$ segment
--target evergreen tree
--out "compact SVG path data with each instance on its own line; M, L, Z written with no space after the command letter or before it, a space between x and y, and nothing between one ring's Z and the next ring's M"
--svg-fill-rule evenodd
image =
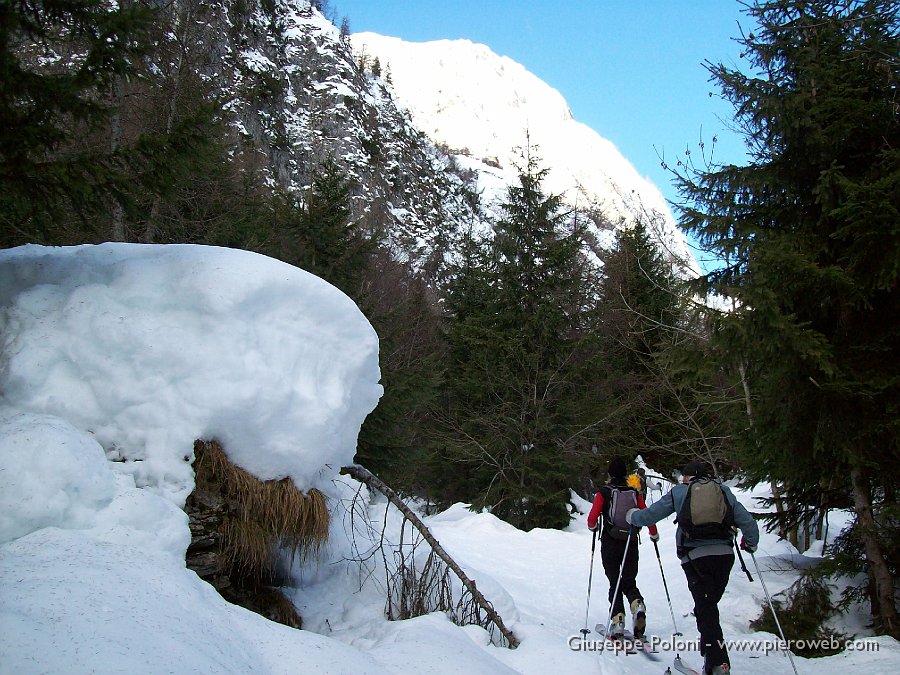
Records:
M502 219L495 225L493 240L471 239L448 292L446 409L441 457L446 474L462 476L454 486L477 508L485 507L519 528L560 527L568 524L568 489L575 484L583 466L577 449L583 444L584 408L592 403L581 397L591 364L591 339L587 327L591 296L579 232L560 210L560 197L544 195L542 184L546 171L540 170L534 157L529 157L517 184L509 188Z
M617 231L615 247L603 256L603 274L599 304L603 356L597 375L607 407L603 425L597 428L597 440L605 455L641 455L660 470L683 466L686 459L700 456L714 460L698 440L705 436L696 411L696 393L676 369L676 349L687 349L686 343L696 340L685 325L683 289L674 274L673 267L650 237L643 221Z
M879 628L900 637L895 600L896 546L881 543L898 541L897 477L898 433L900 402L900 317L897 282L900 255L900 117L897 112L900 41L896 0L776 0L754 3L748 11L760 28L741 40L752 74L710 64L710 72L732 104L753 159L748 166L717 166L683 172L679 188L686 199L681 222L705 244L718 251L728 265L704 278L708 288L734 300L735 309L720 320L714 338L738 365L749 391L747 432L742 435L743 464L752 481L781 480L790 498L783 516L796 522L817 505L853 507L856 515L855 528L863 547L875 620Z
M667 332L678 325L679 319L679 294L671 265L665 261L657 246L652 242L644 224L639 221L632 226L618 231L616 235L616 245L603 259L604 279L601 287L607 340L606 356L615 356L629 371L636 372L646 369L646 363L667 339Z
M69 2L24 1L0 3L0 117L3 121L0 133L0 219L4 245L52 239L55 218L67 208L84 215L106 201L116 185L117 159L109 147L70 154L60 154L75 133L87 134L97 130L107 119L111 109L107 101L115 80L134 71L136 58L150 48L149 33L155 12L142 3L124 3L114 6L101 0L73 0Z
M305 191L303 204L296 208L286 205L286 237L282 258L320 277L339 288L356 300L360 299L360 285L376 243L363 234L351 217L350 198L350 186L345 173L332 158L327 158L313 173L311 186Z
M386 249L379 249L370 260L362 286L364 290L358 303L379 335L379 362L384 393L374 411L368 415L360 431L356 459L401 492L421 496L431 496L430 478L427 474L428 453L427 448L432 422L432 407L441 381L443 345L433 294L421 277L393 258ZM435 477L439 482L447 477Z
M214 122L219 109L208 97L208 87L184 61L190 58L189 35L175 36L174 25L193 25L173 15L180 10L133 2L116 4L87 0L71 2L37 2L3 3L0 9L0 114L4 120L0 133L0 246L31 242L65 244L112 240L169 241L172 234L184 230L200 240L206 235L181 220L180 206L193 207L186 195L193 187L195 197L208 191L197 187L211 174L221 175L230 161L221 143L223 132ZM169 74L173 60L182 65Z
M121 225L113 223L113 237L150 243L195 242L257 248L272 218L251 224L259 212L270 207L270 189L263 189L262 180L248 164L258 160L243 148L235 148L226 122L229 117L215 97L216 82L203 75L208 58L208 21L214 10L197 0L163 4L157 13L153 53L143 60L138 75L116 83L115 118L119 121L118 142L128 156L132 148L140 149L140 162L129 162L127 179L138 187L139 210L126 214ZM254 225L263 231L254 233Z

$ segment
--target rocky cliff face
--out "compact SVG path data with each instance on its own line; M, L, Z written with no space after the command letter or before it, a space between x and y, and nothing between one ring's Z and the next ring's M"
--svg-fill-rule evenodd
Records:
M267 183L298 193L310 183L312 172L331 156L347 173L353 188L354 214L368 230L380 232L398 257L422 268L446 247L449 234L473 217L472 177L414 127L408 113L398 107L386 82L361 68L346 37L305 0L243 0L236 2L194 3L192 11L183 10L180 22L207 56L200 73L225 107L236 153L265 173Z
M485 227L508 184L516 179L516 158L529 138L550 171L547 189L564 197L591 217L598 246L611 241L611 231L641 216L671 258L692 258L657 189L642 178L608 141L572 118L561 95L517 64L467 40L414 45L372 34L345 36L305 0L243 0L206 3L195 0L180 5L178 22L206 54L200 74L224 103L236 153L265 173L267 182L300 194L316 168L332 156L347 173L353 187L354 215L369 232L379 232L397 258L423 270L435 270L452 245L454 234L472 226Z
M434 142L449 149L459 163L473 168L479 177L487 208L503 195L503 187L515 180L524 153L531 153L547 171L545 190L561 196L564 202L591 217L598 241L609 243L611 230L641 220L672 260L683 259L690 264L694 261L659 189L644 178L611 142L575 119L561 94L511 59L497 55L486 46L465 40L439 40L417 44L371 33L352 34L351 40L356 52L389 73L396 99L409 110L413 121Z

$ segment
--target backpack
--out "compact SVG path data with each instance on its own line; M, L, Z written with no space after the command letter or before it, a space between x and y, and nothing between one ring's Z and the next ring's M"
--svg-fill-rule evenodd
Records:
M623 487L607 486L610 497L603 513L604 519L603 533L615 539L625 540L638 529L628 524L625 518L627 511L638 506L637 500L638 494L632 487Z
M731 540L734 535L733 529L734 523L733 507L727 498L720 484L710 478L698 477L690 481L684 501L676 519L686 537L691 540L711 540L720 539Z

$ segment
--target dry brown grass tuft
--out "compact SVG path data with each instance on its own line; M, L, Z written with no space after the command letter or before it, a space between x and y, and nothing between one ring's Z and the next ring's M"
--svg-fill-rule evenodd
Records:
M223 520L221 548L233 573L256 583L269 583L275 578L278 549L288 549L292 555L316 554L327 538L329 525L329 516L326 499L320 491L313 489L304 495L289 479L262 481L230 462L218 441L197 440L194 445L195 459L194 466L197 488L222 494L228 506L228 516Z

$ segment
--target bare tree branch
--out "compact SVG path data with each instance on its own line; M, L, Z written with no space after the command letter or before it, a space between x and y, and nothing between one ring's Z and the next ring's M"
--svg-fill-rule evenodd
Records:
M491 604L476 587L474 580L470 579L454 560L449 556L419 517L408 507L392 489L366 469L358 464L341 468L341 473L348 475L385 495L389 500L419 532L437 556L454 572L477 605L483 609L491 623L499 630L510 648L519 646L519 640L505 625L502 619ZM402 575L409 572L409 568L402 564L398 567ZM433 583L433 576L427 575L427 583ZM411 582L410 578L401 576L402 582ZM477 616L469 612L469 618ZM430 570L430 565L426 562L426 567ZM408 597L401 593L400 598ZM481 621L473 621L481 625Z

